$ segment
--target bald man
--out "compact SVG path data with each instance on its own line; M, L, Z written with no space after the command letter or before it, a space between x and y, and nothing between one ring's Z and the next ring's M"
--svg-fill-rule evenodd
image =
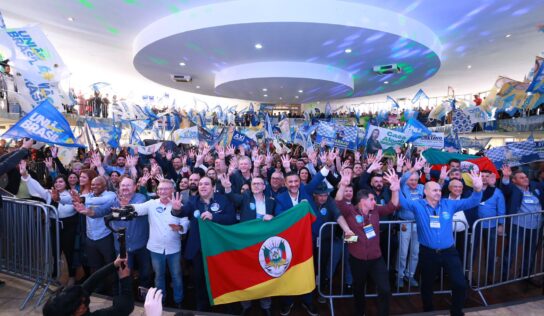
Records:
M421 271L421 295L425 312L434 310L432 300L434 280L441 268L445 269L449 277L452 288L452 305L450 311L452 315L463 315L462 310L466 296L467 285L464 277L464 273L460 257L454 245L452 226L453 214L464 209L475 207L479 204L482 197L482 177L472 170L471 175L474 191L469 198L457 200L442 199L441 185L433 181L427 183L424 188L425 199L408 200L401 193L400 198L401 207L414 213L418 229L418 237L420 245L419 260Z

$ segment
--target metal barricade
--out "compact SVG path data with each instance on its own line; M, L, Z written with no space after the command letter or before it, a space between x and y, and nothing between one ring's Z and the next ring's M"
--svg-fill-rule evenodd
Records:
M318 241L318 258L317 279L318 294L328 300L331 313L334 316L334 299L349 298L354 297L344 285L349 279L349 268L347 247L342 238L343 232L337 223L329 222L321 226ZM400 252L401 248L395 246L401 236L398 232L402 229L402 225L407 225L410 229L417 231L415 221L401 220L394 221L380 221L380 239L382 254L388 269L390 281L399 279L394 273L404 273L404 271L398 272ZM460 237L460 232L454 232L454 239L461 249L460 253L465 273L467 265L468 228L466 223L459 221L454 221L454 225L463 225L465 233ZM419 287L413 288L408 281L407 286L399 286L399 282L394 282L394 286L391 286L391 292L393 296L420 295ZM443 268L440 273L439 285L434 294L451 294L451 291L444 282L444 273ZM406 268L411 269L410 256L415 251L420 251L410 247L406 257L407 261ZM365 292L365 297L378 297L375 289L369 290L367 285ZM335 278L336 273L340 276Z
M35 306L40 306L52 282L53 265L57 265L57 271L60 271L59 221L56 209L49 205L29 200L21 200L4 196L2 208L0 212L0 271L21 278L34 282L34 284L21 304L19 309L23 310L39 289L43 288ZM53 257L53 252L52 243L56 243L56 263ZM55 225L56 236L51 237L51 227Z
M469 259L469 281L471 288L479 294L485 306L488 305L482 291L491 288L539 276L544 275L544 248L542 234L542 222L544 211L525 213L491 217L479 219L473 224L473 233L471 237L471 249Z

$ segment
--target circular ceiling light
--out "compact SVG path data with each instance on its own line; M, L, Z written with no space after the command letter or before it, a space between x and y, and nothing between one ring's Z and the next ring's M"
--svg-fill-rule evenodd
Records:
M180 62L179 65L183 67L187 65L186 64L185 62Z
M473 66L469 65L468 64L467 69L471 69L472 67Z
M262 91L265 92L267 91L267 88L263 88Z
M504 37L508 38L511 37L511 34L508 34Z
M384 84L389 84L389 81L384 81Z
M269 95L265 94L264 93L263 97L267 97Z
M196 89L200 89L200 86L198 85L197 84Z
M262 49L263 47L263 45L259 43L257 43L256 45L255 43L255 48L258 49Z
M352 52L352 49L348 48L346 50L345 48L345 53L349 53L348 54Z
M67 20L71 22L74 22L75 19L72 17L67 17Z
M298 90L298 93L303 93L303 90Z

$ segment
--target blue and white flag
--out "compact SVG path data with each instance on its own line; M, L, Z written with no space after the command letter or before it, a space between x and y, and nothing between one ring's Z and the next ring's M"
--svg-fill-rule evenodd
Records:
M524 141L526 142L507 143L506 146L495 147L485 151L485 155L490 159L491 159L497 168L501 168L503 164L507 164L511 166L517 166L541 160L539 153L538 154L536 145L534 141Z
M424 92L422 89L419 89L417 93L416 93L411 101L412 104L414 104L418 102L421 98L427 99L428 100L429 98Z
M473 139L466 137L460 137L459 140L460 144L462 148L469 148L479 150L485 149L486 145L487 146L491 139L491 137L484 138L478 139L475 138Z
M236 148L241 145L246 145L250 146L256 142L243 133L235 130L233 133L232 139L231 140L231 144Z
M320 144L323 140L328 146L344 149L356 150L357 144L357 127L353 126L345 126L336 124L329 122L324 121L320 121L320 122L316 130L317 137L316 138L316 142Z
M419 112L414 110L410 110L408 109L404 111L404 118L405 122L407 122L411 119L417 119Z
M188 128L180 129L175 130L172 134L172 140L177 144L175 145L184 144L189 144L194 145L198 144L198 128L197 126L193 126Z
M95 140L96 140L97 144L103 143L113 148L117 148L119 145L119 141L121 134L121 130L113 124L114 125L107 123L103 123L95 119L87 119L86 122L91 130Z
M534 76L532 81L528 87L526 91L527 92L544 94L544 58L538 56L535 62Z
M332 109L330 103L331 102L327 102L325 109L325 117L330 117L332 114Z
M16 139L26 137L49 144L54 144L67 147L86 147L77 143L69 124L64 117L50 102L46 100L41 103L9 129L9 130L1 136L3 137Z
M272 139L276 138L274 136L272 124L271 125L269 114L268 116L268 112L265 117L265 126L267 133L266 138L268 139Z
M453 110L452 123L452 130L457 133L468 133L472 131L473 127L473 125L471 121L469 116L465 114L462 110L456 109Z
M392 109L398 109L400 108L396 100L390 96L388 94L387 99L387 101L390 101L392 106Z
M407 141L408 142L412 142L419 138L423 136L431 135L432 133L425 125L416 119L412 118L406 123L406 124L403 129L403 132L409 137Z
M101 92L106 88L110 86L110 84L106 82L95 82L97 83L93 83L90 87L94 92Z

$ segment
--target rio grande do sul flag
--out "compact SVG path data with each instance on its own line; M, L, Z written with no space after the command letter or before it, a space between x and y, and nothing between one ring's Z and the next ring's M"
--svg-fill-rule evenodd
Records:
M270 221L263 221L258 219L233 225L225 226L208 221L200 221L199 224L206 281L211 305L215 305L274 296L297 295L311 292L315 287L315 281L312 244L311 224L316 219L308 202L303 202Z

